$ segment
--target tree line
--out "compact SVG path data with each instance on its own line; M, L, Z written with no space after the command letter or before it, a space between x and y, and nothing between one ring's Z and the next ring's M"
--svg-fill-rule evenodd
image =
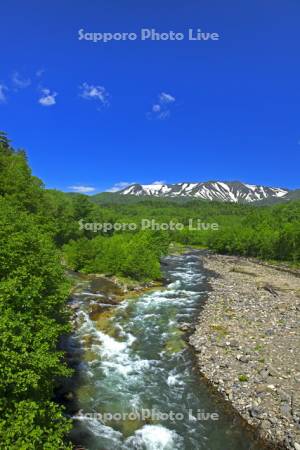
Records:
M66 303L68 288L60 261L60 256L55 245L45 212L47 203L41 181L32 176L24 152L13 150L5 134L1 133L0 138L0 435L1 449L9 450L30 449L72 449L65 438L72 424L64 416L62 408L53 401L54 389L60 378L71 374L63 360L63 354L56 348L61 335L69 331Z

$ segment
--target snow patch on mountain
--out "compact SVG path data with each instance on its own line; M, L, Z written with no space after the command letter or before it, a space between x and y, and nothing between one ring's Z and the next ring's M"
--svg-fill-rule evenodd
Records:
M134 184L118 192L123 195L166 197L188 197L213 201L219 201L239 203L249 203L270 198L283 198L287 196L290 191L286 189L248 184L239 182L208 181L210 182L188 183L189 182L170 184L163 184L157 183L144 185L140 184Z

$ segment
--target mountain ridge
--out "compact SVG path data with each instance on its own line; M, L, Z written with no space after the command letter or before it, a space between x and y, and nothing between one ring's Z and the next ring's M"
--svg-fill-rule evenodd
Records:
M238 181L207 181L203 182L182 182L170 184L166 183L141 184L135 183L117 192L117 194L144 197L160 197L164 198L169 197L185 198L236 203L250 203L274 201L285 201L300 198L300 189L293 190L288 188L274 187L245 183Z

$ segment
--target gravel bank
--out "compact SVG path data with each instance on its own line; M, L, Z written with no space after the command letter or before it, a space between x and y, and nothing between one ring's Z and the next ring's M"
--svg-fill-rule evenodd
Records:
M202 311L194 333L190 338L190 342L196 350L200 371L222 394L246 420L251 425L256 427L260 436L270 442L273 448L293 449L300 450L300 321L300 276L282 271L241 258L216 255L203 256L205 267L214 273L210 280L212 290Z

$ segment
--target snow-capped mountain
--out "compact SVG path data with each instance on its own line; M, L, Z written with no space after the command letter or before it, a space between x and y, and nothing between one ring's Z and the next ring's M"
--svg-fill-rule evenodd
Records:
M156 183L148 185L134 184L118 192L123 195L146 196L165 197L187 197L200 199L239 203L247 203L271 199L285 199L291 191L287 189L248 184L240 182L232 182L210 181L208 182L190 183L186 182L173 184L160 184Z

